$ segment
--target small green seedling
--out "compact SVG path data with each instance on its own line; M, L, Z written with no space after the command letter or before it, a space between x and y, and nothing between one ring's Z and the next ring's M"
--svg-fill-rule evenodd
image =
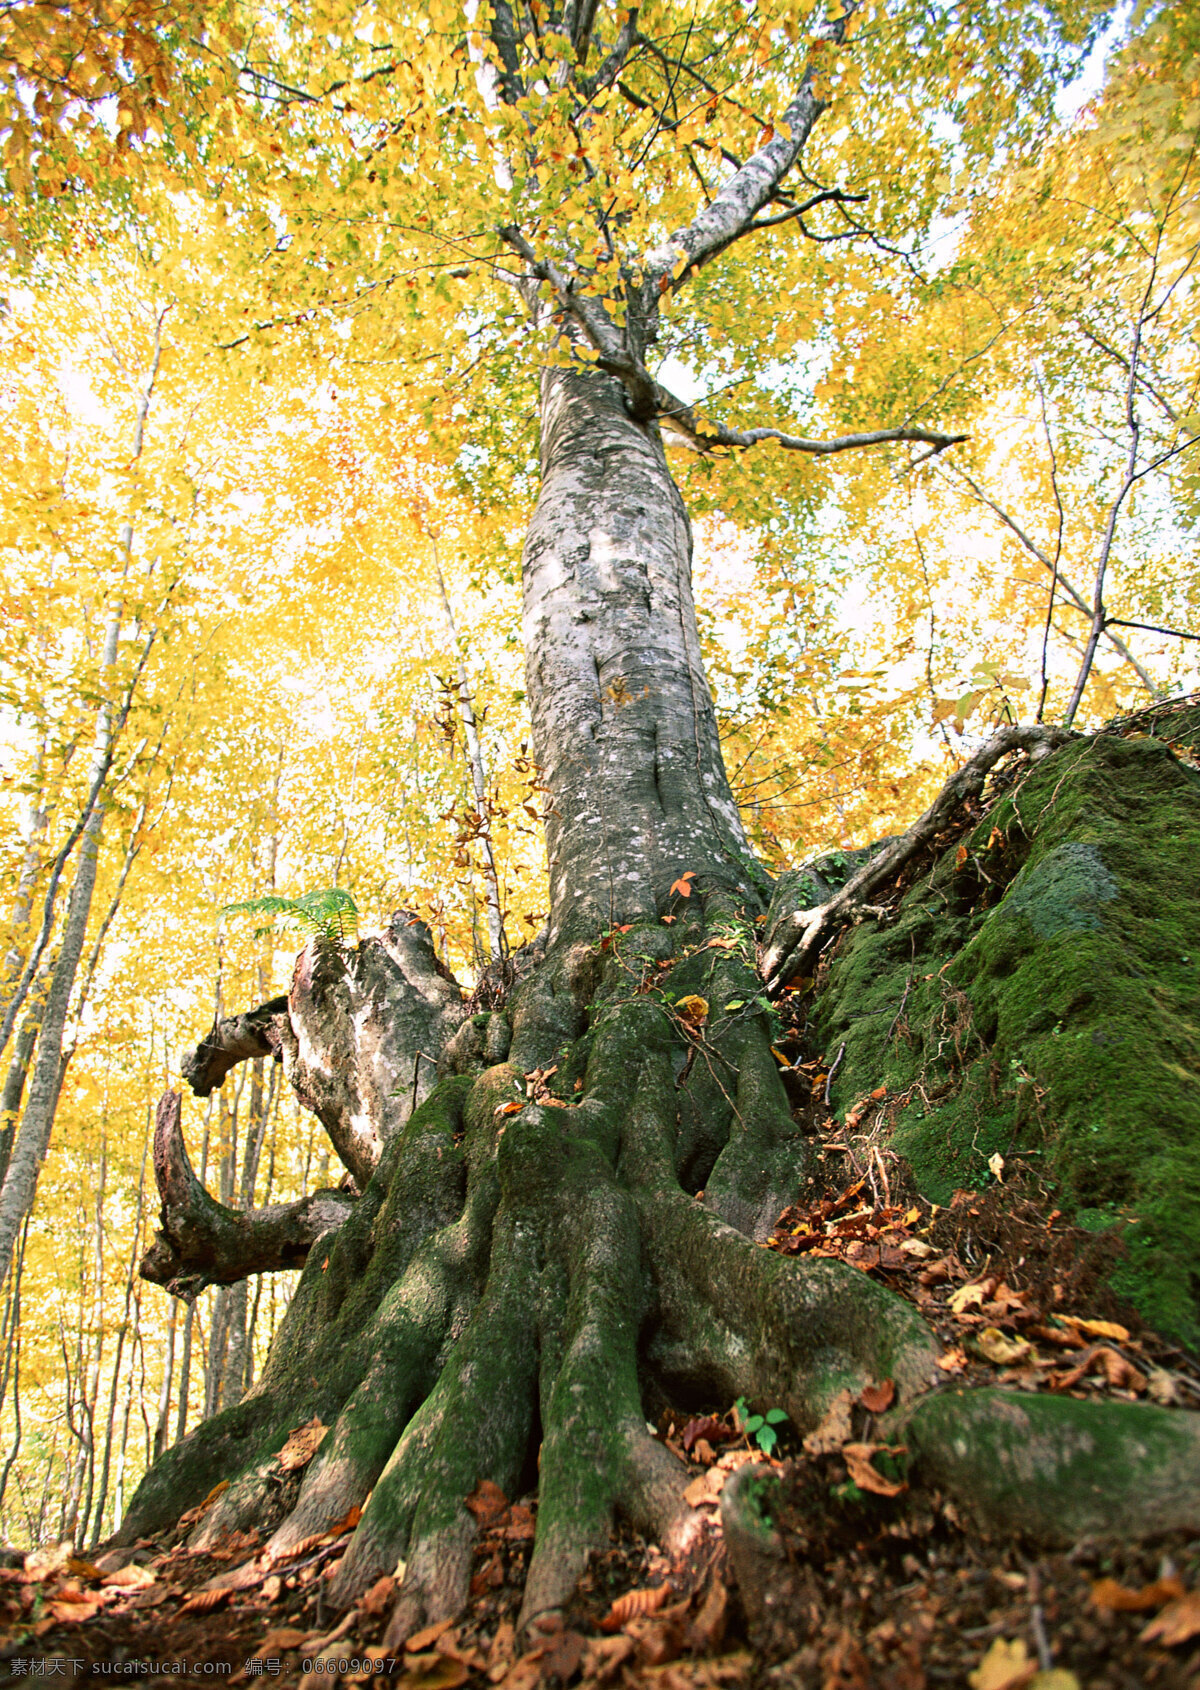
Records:
M763 1452L770 1455L777 1444L779 1435L777 1428L788 1420L788 1414L780 1408L771 1408L764 1414L747 1415L745 1398L739 1397L734 1405L734 1411L739 1428L748 1437L752 1438Z

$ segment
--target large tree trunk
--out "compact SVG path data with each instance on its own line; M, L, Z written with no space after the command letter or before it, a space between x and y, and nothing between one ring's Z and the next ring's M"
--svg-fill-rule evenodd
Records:
M685 507L669 472L657 426L631 418L622 385L609 377L552 370L542 377L542 489L524 550L523 625L534 749L553 799L546 825L551 897L551 937L593 937L603 927L661 914L668 887L687 870L734 890L754 904L767 882L754 864L724 768L711 695L702 664L691 582L691 531Z
M620 387L603 377L553 374L544 379L544 486L525 552L525 622L536 751L550 790L550 938L514 958L506 1006L471 1016L436 970L424 928L398 917L382 940L309 943L285 1001L218 1024L184 1068L199 1092L220 1084L230 1064L274 1050L364 1190L302 1240L297 1229L331 1193L277 1212L221 1210L190 1175L176 1099L163 1100L156 1151L165 1232L142 1270L163 1279L183 1260L196 1283L309 1257L261 1377L243 1399L166 1452L142 1482L121 1532L126 1541L166 1524L224 1480L232 1481L193 1532L197 1550L248 1524L275 1526L260 1567L363 1507L327 1596L342 1607L405 1560L388 1642L457 1612L467 1600L476 1523L463 1501L486 1479L512 1497L536 1472L540 1506L522 1619L563 1604L618 1511L681 1556L704 1536L681 1463L646 1427L663 1406L726 1406L737 1397L784 1409L800 1433L817 1425L839 1393L890 1378L899 1415L917 1411L936 1380L936 1342L915 1309L854 1269L827 1259L784 1257L755 1243L807 1185L807 1153L773 1058L754 928L769 882L750 857L724 771L691 600L689 527L656 433L628 416ZM777 978L793 948L859 906L792 911L785 889L771 917ZM290 1431L316 1414L330 1430L296 1490L282 1481L277 1454ZM987 1403L965 1422L955 1484L991 1462L995 1430ZM1200 1436L1172 1456L1175 1491L1200 1496ZM1028 730L1021 743L1048 750L1050 730ZM1059 1458L1049 1431L1043 1479ZM690 870L688 897L671 889Z

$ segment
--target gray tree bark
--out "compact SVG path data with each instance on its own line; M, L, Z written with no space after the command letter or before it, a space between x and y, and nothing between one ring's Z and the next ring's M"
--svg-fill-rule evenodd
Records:
M77 870L63 929L59 958L48 993L32 1081L22 1122L0 1193L0 1279L8 1272L17 1233L33 1201L40 1166L48 1148L61 1077L62 1042L76 974L84 946L97 874L104 808L97 800L84 827ZM100 708L93 751L93 771L107 767L111 746L112 710L106 702ZM105 681L115 667L120 621L115 613L107 625L100 672Z
M551 900L551 938L592 936L603 927L659 913L673 881L687 871L755 900L758 876L723 765L712 698L702 664L691 583L692 530L668 468L657 426L631 417L622 384L606 376L551 370L542 377L542 488L523 554L523 622L534 751L554 800L546 824Z

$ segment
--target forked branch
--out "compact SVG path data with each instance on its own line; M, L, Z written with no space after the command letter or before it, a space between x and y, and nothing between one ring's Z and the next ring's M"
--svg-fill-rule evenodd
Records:
M214 1201L193 1171L182 1132L180 1093L166 1092L158 1103L154 1142L154 1170L161 1201L160 1228L138 1269L142 1278L162 1285L173 1294L191 1302L209 1284L233 1284L255 1273L302 1267L315 1240L341 1227L357 1200L353 1193L320 1189L297 1201L238 1212Z
M919 850L937 835L964 800L978 795L990 770L1008 753L1022 749L1038 759L1078 736L1063 728L1018 724L999 730L944 786L933 803L907 831L876 854L831 898L817 907L784 912L769 935L760 970L769 991L777 992L791 977L811 972L824 945L838 928L864 916L881 913L869 902Z

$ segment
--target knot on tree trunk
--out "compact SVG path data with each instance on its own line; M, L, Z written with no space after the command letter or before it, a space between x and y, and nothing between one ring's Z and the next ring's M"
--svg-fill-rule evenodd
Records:
M154 1170L161 1201L160 1228L140 1264L140 1276L191 1302L209 1284L232 1284L252 1274L302 1266L315 1240L341 1226L358 1200L352 1192L321 1189L295 1202L237 1212L213 1200L192 1169L182 1130L180 1093L166 1092L158 1103L154 1141Z
M438 1058L467 1013L460 988L438 960L428 927L409 911L396 911L384 932L349 945L323 938L310 939L298 957L280 1029L284 1071L302 1103L319 1117L339 1155L361 1189L365 1189L385 1144L435 1084Z

